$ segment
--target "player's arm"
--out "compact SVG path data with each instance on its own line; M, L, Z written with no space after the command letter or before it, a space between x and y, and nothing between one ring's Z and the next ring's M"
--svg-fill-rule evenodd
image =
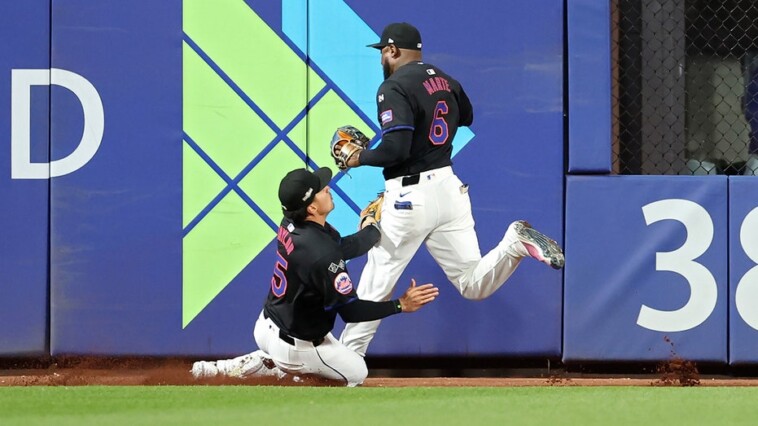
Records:
M460 126L470 126L473 122L473 107L467 95L461 86L459 93L457 95L458 99L460 120L459 123Z
M358 155L351 158L357 165L367 165L379 167L389 167L407 160L410 156L410 152L413 133L412 130L402 129L383 134L382 139L382 143L375 149L361 151Z
M376 320L401 312L414 312L437 297L439 290L432 284L426 284L416 287L414 279L410 287L399 299L379 302L360 300L357 295L352 280L349 275L344 260L334 248L315 262L309 274L312 282L320 288L324 299L324 310L335 310L345 322L360 322Z
M349 323L371 321L385 318L391 315L402 312L402 308L400 304L399 299L381 302L373 302L356 298L348 303L340 306L336 309L343 321Z
M414 126L414 114L408 96L398 83L390 80L382 83L377 93L377 111L382 133L382 143L373 149L362 151L350 159L348 165L352 167L363 165L367 165L387 168L407 160L410 156Z
M358 299L357 298L344 305L338 307L337 311L345 322L360 322L371 321L381 319L394 314L404 312L410 313L416 311L426 304L434 300L439 295L439 290L431 282L417 287L413 279L411 285L407 291L398 299L382 302L376 302Z
M323 257L316 262L310 273L313 283L319 283L323 293L324 309L328 311L336 311L345 322L360 322L380 319L401 312L402 306L398 300L382 302L372 302L359 300L354 287L343 260L334 252Z
M374 226L366 226L363 229L356 233L342 238L340 244L344 258L347 259L352 259L366 254L381 238L381 232Z

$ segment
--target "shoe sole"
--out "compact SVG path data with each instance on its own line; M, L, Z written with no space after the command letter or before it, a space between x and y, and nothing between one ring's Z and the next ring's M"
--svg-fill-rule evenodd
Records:
M560 269L564 267L565 263L564 255L560 247L556 242L538 231L532 228L530 224L524 221L522 221L516 224L516 231L520 241L523 243L530 256L541 262L546 264L555 269Z

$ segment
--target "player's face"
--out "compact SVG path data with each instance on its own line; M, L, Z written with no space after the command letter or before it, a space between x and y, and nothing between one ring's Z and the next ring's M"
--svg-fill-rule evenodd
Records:
M327 185L320 191L316 195L312 203L316 207L318 214L325 216L334 209L334 205L333 198L330 192L330 187Z

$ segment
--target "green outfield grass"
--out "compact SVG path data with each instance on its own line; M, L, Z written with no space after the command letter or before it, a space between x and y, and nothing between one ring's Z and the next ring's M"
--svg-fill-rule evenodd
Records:
M729 425L758 423L758 387L697 387L693 388L623 387L403 388L356 388L213 386L137 386L121 387L87 386L83 387L0 387L0 425L80 425L84 424L115 425L174 424L178 425L199 424L215 426L229 424L272 425L428 425L511 425L515 424L574 425L691 425L708 424Z

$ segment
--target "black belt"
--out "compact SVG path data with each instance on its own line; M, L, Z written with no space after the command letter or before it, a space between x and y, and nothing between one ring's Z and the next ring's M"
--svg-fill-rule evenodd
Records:
M408 186L418 184L420 180L420 174L413 174L415 175L406 176L402 178L401 183L402 186Z
M292 346L295 346L295 342L293 338L285 333L281 330L279 330L279 338L283 341L287 343ZM323 337L312 341L309 341L314 345L312 346L316 347L323 343L325 339Z
M294 338L290 336L284 332L280 329L278 334L280 339L285 342L292 346L295 346ZM314 347L316 347L323 343L325 339L324 337L310 341ZM264 309L263 313L264 319L269 319L268 315Z

